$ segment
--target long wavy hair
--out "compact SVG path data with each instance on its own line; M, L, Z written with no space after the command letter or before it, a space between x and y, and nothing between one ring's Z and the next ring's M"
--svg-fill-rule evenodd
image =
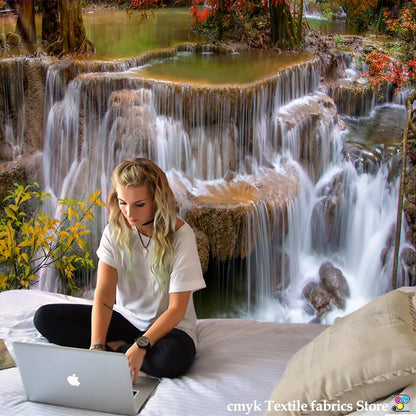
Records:
M154 249L151 261L151 270L156 284L162 289L168 281L171 263L174 254L173 237L175 230L178 211L176 201L165 174L153 161L143 158L127 159L119 164L114 170L111 177L111 186L108 197L109 221L112 226L115 239L120 249L122 260L127 266L129 278L134 279L132 267L134 254L131 248L131 242L132 234L130 225L120 210L117 193L117 187L136 187L146 186L154 202L154 214L152 238L154 242Z

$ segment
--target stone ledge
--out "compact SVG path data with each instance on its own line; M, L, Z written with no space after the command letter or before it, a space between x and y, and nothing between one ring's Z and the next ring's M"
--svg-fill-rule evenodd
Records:
M197 193L192 193L188 190L185 197L187 200L185 214L185 219L196 231L197 235L204 235L205 246L202 250L201 264L207 264L208 260L203 257L207 255L222 261L237 257L244 259L249 255L249 248L254 245L249 243L249 239L254 240L256 229L247 230L247 219L249 214L253 214L257 204L263 203L267 210L268 220L273 228L278 225L279 232L284 232L283 224L287 217L287 209L291 202L295 200L299 191L300 181L296 171L292 166L286 166L284 174L270 168L263 170L255 176L240 177L229 182L223 181L214 185L206 184L204 189ZM279 224L273 224L279 218ZM282 215L277 216L277 212Z

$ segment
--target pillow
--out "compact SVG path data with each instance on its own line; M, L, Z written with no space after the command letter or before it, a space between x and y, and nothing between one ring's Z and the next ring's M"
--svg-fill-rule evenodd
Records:
M278 385L274 389L269 400L265 404L266 415L339 415L349 413L355 410L362 410L372 402L395 392L416 380L416 333L415 288L407 288L408 292L398 289L381 296L354 312L337 321L300 350L290 359ZM388 413L383 409L379 409L381 414Z
M348 415L349 416L376 416L397 415L397 413L405 413L405 416L410 416L416 412L416 381L403 389L387 397L372 403L368 406L369 410L365 412L365 415L359 410ZM380 413L380 409L387 409L387 411Z

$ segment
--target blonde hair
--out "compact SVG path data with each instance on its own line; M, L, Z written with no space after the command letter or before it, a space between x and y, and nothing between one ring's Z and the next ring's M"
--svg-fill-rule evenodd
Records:
M131 250L131 227L119 208L117 192L117 187L146 186L154 202L154 214L152 238L154 242L154 249L151 261L151 268L155 281L161 290L168 281L171 263L174 254L173 237L175 231L177 216L177 206L176 201L165 174L152 160L141 158L127 159L118 165L114 170L111 177L111 186L108 197L109 221L113 228L114 236L119 247L123 262L127 262L128 276L132 278L133 254Z

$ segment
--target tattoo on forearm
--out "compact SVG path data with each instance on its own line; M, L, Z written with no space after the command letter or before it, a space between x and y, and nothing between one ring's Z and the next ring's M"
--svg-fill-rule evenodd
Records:
M103 305L107 308L112 311L113 309L113 307L104 302L103 301Z

